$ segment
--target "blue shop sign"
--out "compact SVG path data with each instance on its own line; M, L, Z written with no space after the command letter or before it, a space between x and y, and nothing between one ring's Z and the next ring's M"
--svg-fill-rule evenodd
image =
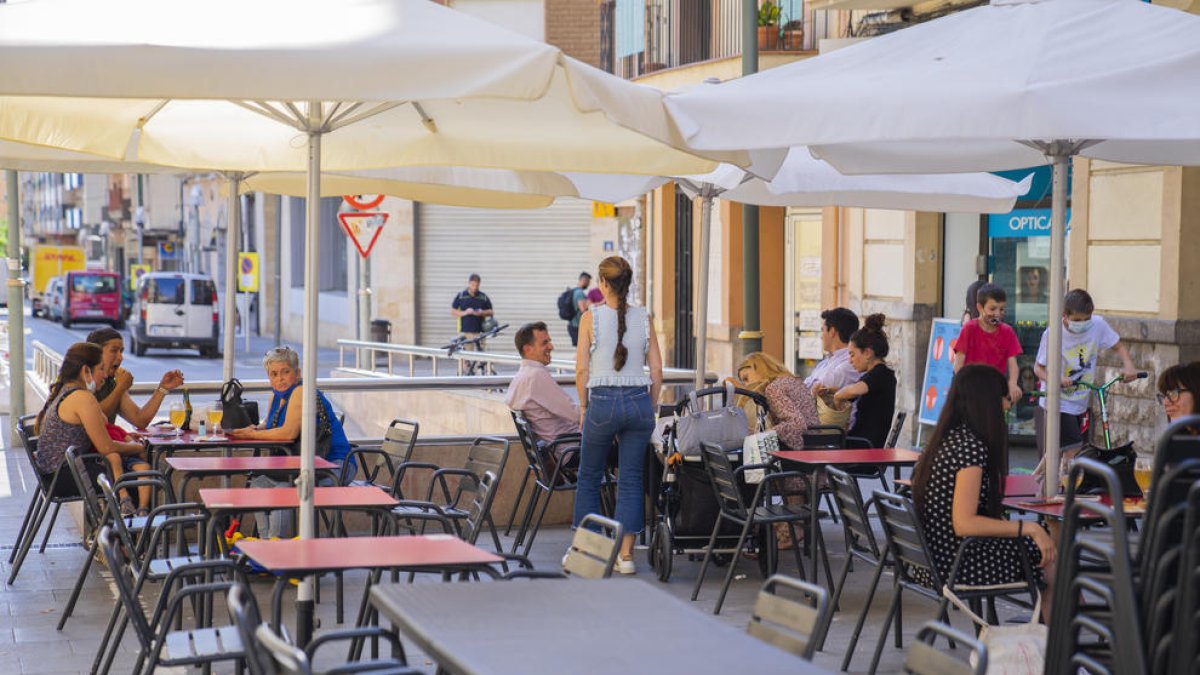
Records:
M1006 214L992 214L988 216L988 233L990 238L1019 238L1049 236L1051 225L1051 209L1016 209ZM1067 209L1066 218L1069 230L1071 211Z

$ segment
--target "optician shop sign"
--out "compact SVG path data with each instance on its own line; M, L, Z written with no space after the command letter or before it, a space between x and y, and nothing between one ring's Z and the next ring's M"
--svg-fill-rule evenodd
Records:
M1016 209L1006 214L991 214L988 218L988 232L990 238L1020 238L1046 236L1050 236L1051 209ZM1070 208L1066 213L1068 227L1070 222Z

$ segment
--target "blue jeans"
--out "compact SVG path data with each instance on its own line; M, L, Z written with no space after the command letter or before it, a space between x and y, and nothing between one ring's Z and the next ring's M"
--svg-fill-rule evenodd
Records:
M588 513L600 513L600 488L608 455L615 437L619 447L618 463L619 469L615 519L621 524L625 534L636 534L644 528L643 468L648 444L655 426L653 407L647 387L596 387L589 390L589 402L582 432L581 456L572 523L577 526Z

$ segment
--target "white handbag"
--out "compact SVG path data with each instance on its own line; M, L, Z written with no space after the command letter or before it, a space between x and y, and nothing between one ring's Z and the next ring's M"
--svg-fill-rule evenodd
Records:
M742 457L744 465L764 464L770 460L769 453L777 451L781 448L775 431L771 430L745 436L743 443L743 452ZM744 479L746 483L751 484L761 483L766 473L764 469L751 469L744 472Z
M1024 624L992 625L970 610L966 603L947 586L943 586L944 596L968 617L981 627L979 638L987 650L987 675L1041 675L1044 669L1045 653L1048 636L1048 626L1037 622L1041 611L1042 596L1038 594L1030 621Z

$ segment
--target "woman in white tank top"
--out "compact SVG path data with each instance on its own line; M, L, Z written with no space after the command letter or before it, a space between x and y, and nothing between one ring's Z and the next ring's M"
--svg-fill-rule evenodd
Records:
M581 404L582 444L573 522L577 526L586 514L600 512L600 487L608 455L615 439L619 447L619 467L615 519L621 523L624 535L617 563L617 572L634 575L633 548L635 535L642 530L644 523L644 502L642 492L642 473L649 440L655 425L654 409L662 387L662 360L655 333L651 330L648 312L644 307L629 307L627 298L633 273L627 261L617 255L600 262L598 280L605 302L594 306L581 318L576 357L576 384Z

